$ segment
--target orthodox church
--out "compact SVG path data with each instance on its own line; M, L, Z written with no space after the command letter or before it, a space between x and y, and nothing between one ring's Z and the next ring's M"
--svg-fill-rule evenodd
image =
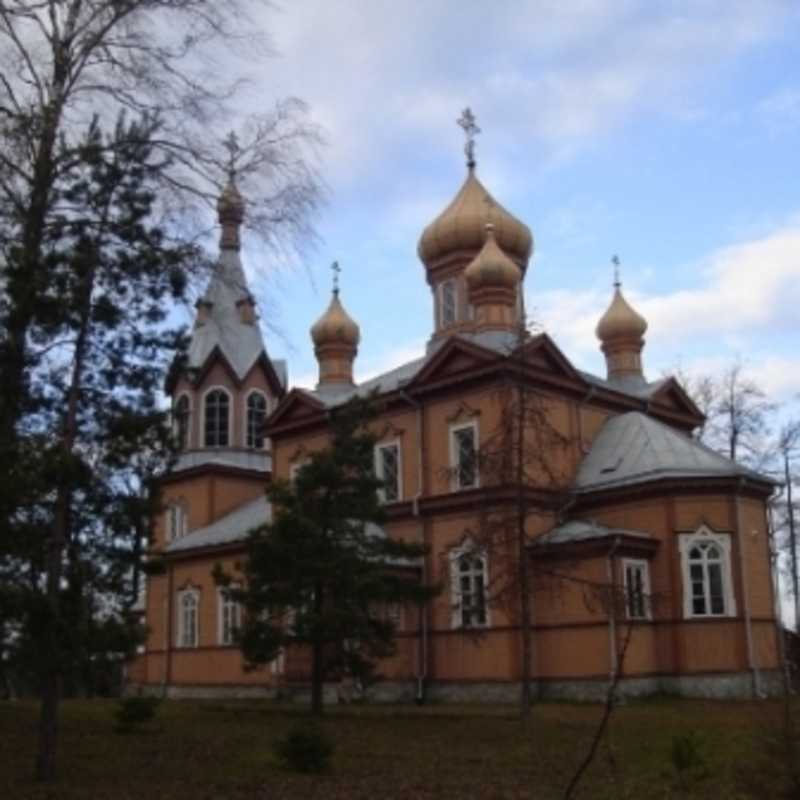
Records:
M335 288L329 306L309 330L320 373L316 389L290 388L286 363L269 358L238 252L245 204L232 179L219 197L220 255L207 289L199 302L187 364L168 384L181 454L175 466L159 483L163 511L155 521L151 550L165 561L165 571L148 578L146 600L147 643L127 675L131 686L175 696L276 696L305 690L309 674L304 654L287 651L265 668L246 672L234 637L242 610L222 593L211 576L215 563L235 572L249 529L271 519L264 486L274 477L286 479L327 441L329 412L353 396L378 395L375 465L388 518L383 534L426 544L428 554L414 566L421 581L443 584L444 590L424 608L388 608L397 628L397 653L378 666L383 679L369 691L393 699L516 700L519 692L523 646L520 585L509 579L527 561L533 691L540 697L599 698L619 672L621 691L633 694L668 692L693 696L754 696L769 692L777 679L778 647L766 514L772 482L692 440L704 417L674 378L647 381L642 363L647 323L626 300L618 281L596 332L608 368L602 377L578 370L546 333L522 335L524 280L534 252L532 231L497 202L478 178L470 140L466 178L450 204L422 232L417 249L431 293L433 330L424 356L361 384L353 381L360 331ZM503 458L508 399L529 397L537 422L522 433L526 466L516 484L499 474L489 450ZM515 549L489 540L489 524L524 508L526 541Z

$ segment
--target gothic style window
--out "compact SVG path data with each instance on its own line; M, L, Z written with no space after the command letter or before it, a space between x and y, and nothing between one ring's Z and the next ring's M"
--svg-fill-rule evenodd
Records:
M205 446L209 447L228 446L229 442L229 411L230 401L227 393L221 389L214 389L205 396Z
M714 533L706 526L702 526L699 530L693 534L680 536L680 544L684 585L684 611L686 617L710 617L735 615L735 603L732 590L730 555L730 535Z
M477 423L473 421L462 425L450 427L450 464L452 476L452 485L454 489L464 489L478 486L477 429Z
M178 593L178 617L177 646L183 648L192 648L198 646L199 636L199 592L195 589L186 589Z
M167 524L167 541L173 541L186 535L188 526L188 517L185 506L178 502L169 505L166 510Z
M375 449L375 468L376 476L384 482L383 487L377 492L382 502L393 502L398 500L402 497L401 482L400 455L400 443L396 441L391 443L377 445Z
M253 391L247 396L246 413L246 446L250 448L264 449L264 442L263 428L267 413L267 401L265 397L261 392Z
M650 619L650 597L648 565L647 561L624 559L622 563L624 576L624 589L626 617L632 620Z
M468 542L459 550L451 554L451 585L453 602L452 623L453 627L475 628L488 626L488 613L486 597L488 580L487 559L483 551L476 549Z
M231 645L235 643L235 633L241 626L241 605L228 596L225 590L221 588L218 591L218 640L220 645Z
M187 449L189 442L190 418L190 401L188 395L184 394L178 398L174 408L174 432L177 442L177 446L179 450L183 450Z
M450 325L456 322L457 318L457 303L456 284L454 280L448 279L441 284L441 305L440 318L442 327Z

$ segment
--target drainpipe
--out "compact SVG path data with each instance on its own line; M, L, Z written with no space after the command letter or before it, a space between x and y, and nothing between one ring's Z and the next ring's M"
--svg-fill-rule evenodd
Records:
M609 680L611 685L616 678L618 667L616 623L616 610L617 606L616 587L614 572L614 558L620 545L621 537L616 536L607 558L607 575L610 588L609 625Z
M417 485L417 491L412 499L412 512L415 517L420 517L419 501L424 494L424 419L422 405L405 391L401 390L399 395L415 408L416 414ZM418 661L415 677L417 682L416 703L423 704L425 697L425 681L427 677L428 651L428 630L427 607L421 607L419 623ZM428 556L427 551L423 556L423 580L427 586L428 576ZM426 524L425 520L421 520L420 526L422 543L427 546Z
M757 664L753 641L749 591L749 577L744 550L741 503L741 491L745 484L745 480L742 476L739 481L735 498L735 504L736 518L735 523L740 562L740 569L742 581L743 604L748 662L748 667L752 676L752 689L754 697L765 698L761 685L760 673Z
M163 690L163 698L167 696L168 690L171 683L172 663L173 625L173 565L170 561L168 568L167 577L167 598L166 607L167 611L166 630L166 660Z

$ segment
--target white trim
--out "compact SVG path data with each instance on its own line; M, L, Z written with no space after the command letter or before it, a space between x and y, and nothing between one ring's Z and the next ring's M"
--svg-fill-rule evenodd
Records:
M488 593L489 593L489 586L488 556L485 549L476 545L471 539L467 538L460 546L450 551L449 556L450 587L451 593L451 627L455 629L489 628L491 623ZM473 623L469 625L463 625L463 609L461 599L460 570L459 563L462 557L469 555L481 558L483 566L484 619L484 623Z
M199 441L203 444L199 445L204 448L209 447L213 448L220 447L234 447L233 430L234 405L232 392L228 387L221 385L214 385L207 388L202 394L201 409L201 424L199 432ZM226 445L206 445L206 398L212 391L222 391L228 396L228 441Z
M626 618L630 620L652 620L652 610L649 566L649 562L644 559L623 558L621 561L622 571L625 614ZM638 569L642 571L642 586L643 616L631 617L629 612L627 574L629 568L634 569Z
M175 644L176 648L185 649L195 648L199 646L200 638L200 607L201 595L199 589L192 587L177 591L176 612L177 610L176 640ZM184 625L185 623L183 601L189 598L193 598L195 602L194 615L194 622L191 640L186 642Z
M263 390L256 388L252 388L246 394L244 398L243 413L243 435L242 442L244 447L251 449L263 450L267 449L267 437L263 436L263 443L261 448L251 447L248 443L248 434L249 422L248 409L249 398L255 394L259 395L264 399L265 405L265 413L264 420L270 415L270 398Z
M226 597L225 593L226 591L225 587L217 587L217 643L221 646L230 646L235 644L233 631L241 628L242 610L241 604ZM231 633L230 641L225 641L225 607L226 603L231 603L233 607L233 627ZM230 588L239 588L234 583Z
M383 461L379 452L384 448L396 447L397 451L397 496L395 500L387 501L385 495L385 489L382 488L378 489L378 497L382 503L391 502L397 502L403 500L403 478L402 469L403 469L401 441L399 437L391 440L387 440L377 443L374 448L374 463L375 473L378 478L384 480L383 469Z
M681 565L684 617L688 619L695 618L701 619L730 617L736 615L736 608L731 569L731 551L732 543L730 534L717 532L703 523L695 532L679 534L678 541ZM724 609L722 614L714 614L710 612L703 614L694 613L692 605L692 583L690 573L689 552L699 542L710 542L719 547L722 553L721 566L721 575Z
M451 423L448 430L450 465L450 485L451 491L458 491L467 489L478 488L480 485L480 475L478 459L479 447L479 428L477 419L473 419L466 422ZM475 463L474 467L475 475L475 479L474 483L468 486L461 486L460 481L458 451L456 444L456 432L468 428L472 428L474 435L474 443Z
M185 397L188 401L188 417L187 432L185 450L192 449L192 422L194 409L193 406L193 399L192 395L189 391L185 390L174 397L171 411L173 427L173 435L177 434L177 417L176 410L178 402Z

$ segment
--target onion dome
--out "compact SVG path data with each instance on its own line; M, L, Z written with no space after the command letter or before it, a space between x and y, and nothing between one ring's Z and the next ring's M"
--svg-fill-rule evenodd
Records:
M475 291L485 288L502 288L511 290L515 289L521 278L521 271L517 264L508 257L498 245L493 225L490 223L485 226L486 236L484 245L478 254L466 268L464 275L470 290Z
M448 207L431 223L424 230L418 244L419 257L428 269L446 260L449 255L469 251L476 253L483 247L485 238L485 227L489 222L494 226L497 243L520 268L525 269L533 249L533 238L529 228L498 204L474 174L474 170L470 168L466 181Z
M334 291L331 301L326 311L312 327L310 332L313 343L318 348L328 345L343 345L354 347L358 345L360 338L360 331L358 326L345 311L338 297L338 291Z
M642 338L647 329L647 321L631 307L622 295L619 282L617 283L612 301L609 307L598 323L596 330L597 337L603 342L622 339L638 340Z

